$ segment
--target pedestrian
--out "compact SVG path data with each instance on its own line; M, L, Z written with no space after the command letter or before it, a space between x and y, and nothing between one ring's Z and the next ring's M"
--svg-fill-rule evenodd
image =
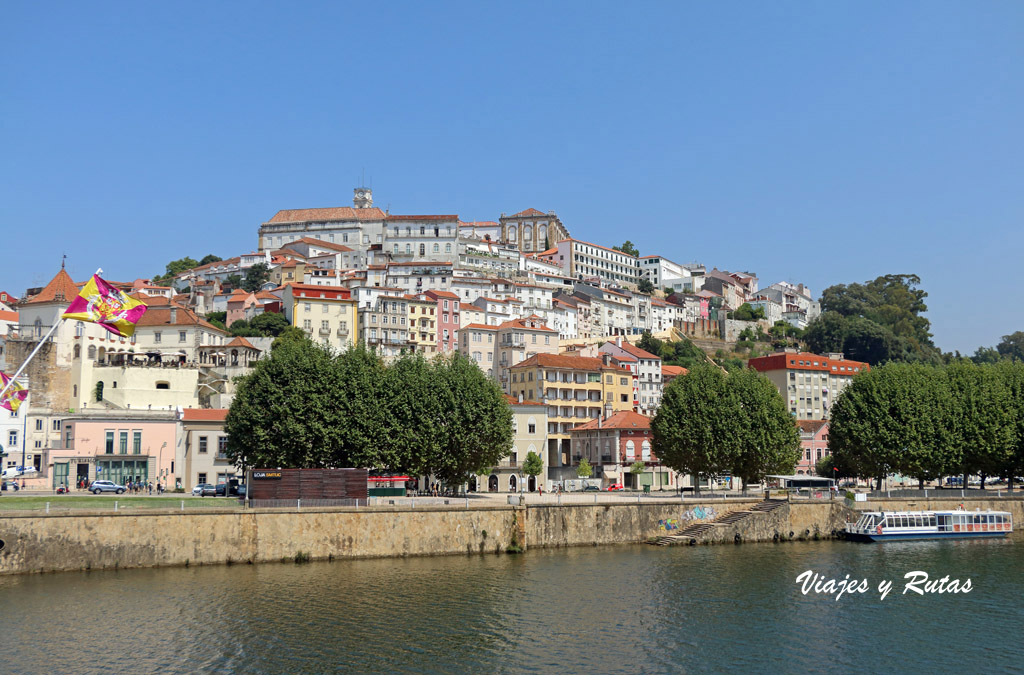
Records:
M543 497L543 487L544 486L540 485L538 487L539 496L542 497Z
M149 481L148 484L148 494L151 496L153 492L153 486L152 481Z

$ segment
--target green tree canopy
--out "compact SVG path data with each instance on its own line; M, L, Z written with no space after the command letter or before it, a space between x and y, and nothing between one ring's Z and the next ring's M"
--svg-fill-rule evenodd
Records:
M173 278L179 274L190 269L197 267L199 263L190 257L185 257L181 259L172 261L167 264L165 268L165 274L153 278L154 284L162 285L170 283Z
M655 288L652 282L645 278L643 278L638 281L637 287L639 292L645 294L651 294L654 292Z
M785 401L770 381L755 370L747 368L731 373L725 382L728 410L723 412L732 419L733 427L730 442L734 448L728 453L730 457L729 468L733 475L742 478L745 492L748 483L760 483L767 474L791 474L800 456L800 439L798 430L787 409Z
M523 463L522 469L524 474L535 477L540 475L543 471L543 459L535 451L529 451Z
M585 479L591 477L593 470L592 466L589 462L587 458L582 458L580 462L577 467L577 477Z
M744 303L733 312L733 318L737 320L749 321L762 320L766 318L764 307L753 308L749 303Z
M724 374L716 367L706 364L695 364L685 377L676 377L665 390L658 410L651 423L653 439L652 448L663 464L679 472L694 475L699 481L708 479L730 469L733 457L732 453L735 447L733 420L728 418L731 408L728 401Z
M1001 341L996 348L999 354L1007 358L1020 361L1024 361L1024 331L1017 331L1011 334L1003 336Z
M245 276L241 283L241 288L249 292L257 292L269 278L269 267L264 263L257 263L246 270Z
M210 263L222 261L222 258L213 254L208 254L202 258L199 262L199 266L206 265Z
M886 361L903 361L939 363L941 355L931 340L930 323L923 315L927 309L923 299L928 295L918 287L921 279L915 275L896 274L881 276L864 284L836 285L824 290L821 300L822 314L808 326L805 336L809 349L818 353L841 351L851 358L856 358L877 364Z
M630 240L626 240L621 246L613 246L613 250L616 250L635 257L639 257L639 251L635 246Z
M979 366L968 360L962 360L947 367L948 382L954 403L951 418L953 425L951 442L962 464L960 468L964 475L979 474L983 476L994 476L1003 475L1013 458L1017 430L1011 398L1010 382L996 368Z

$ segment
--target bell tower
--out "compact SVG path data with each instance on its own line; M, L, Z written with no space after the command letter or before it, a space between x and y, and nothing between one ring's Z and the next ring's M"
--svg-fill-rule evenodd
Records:
M364 209L373 208L372 189L365 187L358 187L354 189L354 197L353 201L355 209Z

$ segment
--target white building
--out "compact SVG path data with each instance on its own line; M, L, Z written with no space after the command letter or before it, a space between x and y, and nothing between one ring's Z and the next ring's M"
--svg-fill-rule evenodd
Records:
M637 258L628 254L598 245L572 239L565 239L557 243L557 261L564 273L573 278L584 280L594 278L620 285L627 284L635 286L640 277L640 269Z
M688 269L661 256L651 255L638 258L642 276L652 283L655 288L661 289L667 279L680 279L691 276Z

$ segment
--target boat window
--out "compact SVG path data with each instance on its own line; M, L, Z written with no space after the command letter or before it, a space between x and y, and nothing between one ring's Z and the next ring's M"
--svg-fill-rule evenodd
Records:
M928 516L928 526L931 527L935 527L937 523L937 520L936 515L932 514Z

